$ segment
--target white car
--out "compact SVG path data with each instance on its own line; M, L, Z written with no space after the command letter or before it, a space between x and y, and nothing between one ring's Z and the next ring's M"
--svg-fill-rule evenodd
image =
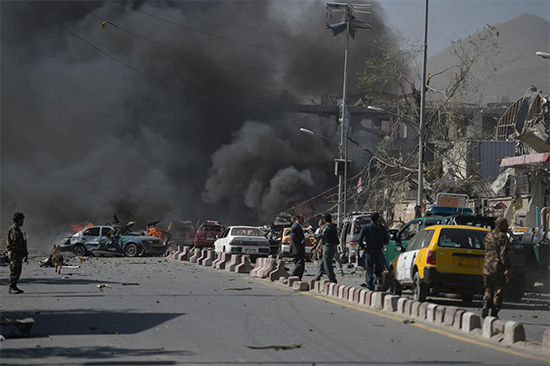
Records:
M270 248L269 242L260 228L248 226L230 226L224 230L222 234L218 236L214 244L214 249L216 253L247 254L253 257L264 256L269 256Z

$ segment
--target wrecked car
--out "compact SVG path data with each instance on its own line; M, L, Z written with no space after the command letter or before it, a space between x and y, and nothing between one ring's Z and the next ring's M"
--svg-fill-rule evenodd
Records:
M131 222L123 226L93 226L82 230L70 236L59 246L59 250L72 252L77 256L89 254L96 256L106 255L136 257L142 255L158 255L166 253L166 246L161 238L148 236L130 231L131 227L136 223Z

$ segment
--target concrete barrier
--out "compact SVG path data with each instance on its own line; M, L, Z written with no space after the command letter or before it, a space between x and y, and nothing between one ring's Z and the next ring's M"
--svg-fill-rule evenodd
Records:
M398 306L398 302L400 298L399 296L393 295L386 295L384 299L384 310L391 312L393 312L397 311Z
M218 261L216 261L216 262L215 268L222 270L224 270L227 263L230 261L231 255L230 253L222 252L220 256Z
M463 316L466 312L466 311L462 309L458 309L455 313L454 316L453 323L452 325L454 329L461 330L463 326Z
M190 257L189 262L192 263L197 263L198 259L201 257L202 253L200 249L196 248L195 247L193 255Z
M212 250L208 250L205 258L201 260L200 261L200 265L207 266L212 266L212 264L215 259L216 253Z
M443 324L447 326L453 326L456 312L459 310L458 308L453 306L448 306L450 307L446 307L446 308L443 320Z
M504 327L504 344L511 344L522 341L525 341L525 331L523 325L519 323L512 321L507 321Z
M336 285L338 286L337 295L336 295L339 299L343 299L344 297L344 291L346 286L342 285Z
M424 320L427 319L428 311L428 306L431 304L427 302L422 302L419 307L418 319L420 320Z
M406 298L402 298L400 297L397 302L397 312L400 314L405 314L405 304L407 300Z
M178 245L178 247L177 251L170 255L169 256L170 258L177 259L177 257L181 252L182 254L184 246L182 245Z
M260 269L264 268L264 265L267 258L257 258L254 267L250 272L250 276L254 277L258 277L258 273L260 270Z
M269 256L264 263L266 264L260 269L259 269L257 273L259 278L264 278L268 277L271 272L275 270L276 263L274 258L271 256Z
M444 319L446 311L446 306L444 306L438 305L435 312L435 323L438 324L444 324Z
M311 279L307 281L309 286L309 289L312 291L316 289L316 283L317 281L315 279Z
M183 246L183 250L176 256L176 259L180 261L188 261L190 256L190 254L189 247L185 246Z
M465 312L462 317L462 331L467 333L471 332L475 329L477 329L481 328L481 317L478 315L474 313L470 312Z
M323 290L323 293L326 295L330 295L332 291L332 287L330 286L334 286L334 283L326 282L325 282Z
M202 263L206 258L208 254L208 250L207 249L203 249L200 251L200 255L196 262L198 265L202 265Z
M353 297L351 301L354 303L359 304L359 303L361 288L354 288L353 295Z
M253 268L249 255L244 255L241 259L241 263L236 266L235 269L235 273L250 273Z
M359 300L359 304L363 305L370 306L370 302L368 297L369 291L365 289L361 289L360 291Z
M408 316L412 316L412 309L413 301L409 299L407 299L405 300L404 309L404 315Z
M436 318L436 310L438 306L438 305L430 303L428 303L426 315L426 320L430 322L435 322Z
M277 259L276 262L275 269L268 274L269 280L274 281L279 278L282 277L288 278L289 274L286 270L285 266L285 262L281 259ZM313 285L309 287L313 289ZM313 279L310 281L314 281Z
M294 281L292 286L293 290L298 291L309 291L309 286L307 282L301 281Z
M384 305L384 298L385 298L387 294L383 292L373 292L371 298L370 307L377 309L383 309Z
M414 318L419 319L419 310L422 303L417 301L412 301L411 312L411 316Z
M230 261L225 265L225 271L231 272L235 271L235 268L241 263L242 259L242 254L232 254L231 257Z
M296 282L300 281L300 280L298 276L292 276L288 277L288 285L289 287L293 287L294 282Z
M495 329L493 325L493 324L497 319L497 318L489 316L484 319L482 329L482 336L485 338L491 338L494 334L495 336Z

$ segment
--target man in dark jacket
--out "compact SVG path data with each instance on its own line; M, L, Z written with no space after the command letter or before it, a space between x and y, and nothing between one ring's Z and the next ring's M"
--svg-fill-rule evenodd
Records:
M305 238L302 226L305 220L304 216L300 214L296 218L296 220L292 226L290 232L290 252L294 257L294 267L289 276L298 276L301 281L305 268Z
M322 240L323 244L322 248L323 252L321 261L318 265L315 280L320 280L321 276L326 273L330 282L337 283L332 264L333 257L336 251L336 249L339 243L337 228L332 222L332 218L330 214L324 214L324 226L321 232L315 235L315 238Z
M366 249L364 255L366 274L366 283L362 286L366 287L370 290L375 290L375 284L382 284L382 274L385 267L385 260L383 252L384 245L388 244L389 238L386 228L379 222L381 216L377 213L373 213L371 216L371 223L363 225L360 234L359 245L362 249ZM373 279L373 269L375 277Z
M24 234L21 229L24 223L25 216L22 213L16 212L13 217L13 225L9 228L7 242L7 247L10 264L9 289L9 294L19 294L24 292L16 287L22 271L22 265L23 261L28 262L28 257L27 242Z

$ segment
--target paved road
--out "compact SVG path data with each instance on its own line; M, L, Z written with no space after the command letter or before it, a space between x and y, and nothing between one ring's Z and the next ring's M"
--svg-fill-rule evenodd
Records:
M20 286L26 292L21 295L8 295L6 285L1 288L1 307L4 317L31 316L37 321L31 338L8 337L1 345L2 365L254 365L258 364L301 365L408 365L412 364L543 365L548 362L523 356L512 350L455 338L461 334L436 333L416 324L406 324L400 319L371 312L329 299L296 293L281 285L271 284L243 275L231 274L180 262L156 258L110 258L106 259L90 259L82 263L80 268L56 275L52 268L39 268L35 260L23 268L25 280ZM286 350L248 349L244 346L299 345L303 348ZM8 269L4 267L0 269L4 279ZM97 284L106 284L110 286L99 290ZM4 327L1 332L9 334L8 328Z
M525 295L521 302L517 303L505 303L499 317L506 320L512 320L520 322L524 324L527 338L536 342L542 342L543 333L550 325L550 294L531 293ZM428 301L443 305L457 306L472 311L481 315L482 300L481 296L476 296L475 301L470 304L464 303L460 300L451 299L444 296L439 296L435 297L428 297ZM356 268L348 268L344 265L344 276L342 276L336 271L338 283L354 286L360 286L361 283L365 283L365 272L362 267ZM315 274L315 265L311 262L306 264L306 279ZM412 292L404 291L403 295L412 298ZM286 267L292 268L292 264L289 262Z

